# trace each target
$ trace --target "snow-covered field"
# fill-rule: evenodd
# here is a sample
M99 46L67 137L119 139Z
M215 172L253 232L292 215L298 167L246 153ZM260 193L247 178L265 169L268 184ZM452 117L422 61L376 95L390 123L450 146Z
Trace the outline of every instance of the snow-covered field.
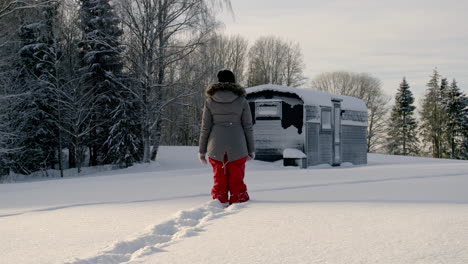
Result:
M282 167L281 163L248 162L246 180L252 201L224 209L210 198L211 180L211 167L200 165L196 159L197 147L161 147L158 164L140 165L124 170L90 173L85 176L53 180L24 182L0 185L0 263L162 263L166 264L191 263L428 263L468 264L468 162L378 155L369 155L368 166L314 167L304 170L293 167Z

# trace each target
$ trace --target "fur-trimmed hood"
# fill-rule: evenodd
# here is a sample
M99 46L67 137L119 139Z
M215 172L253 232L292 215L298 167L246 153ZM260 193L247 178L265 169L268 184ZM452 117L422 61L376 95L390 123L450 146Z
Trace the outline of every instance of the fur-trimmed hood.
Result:
M255 151L253 132L252 116L249 104L245 96L246 92L240 85L230 82L220 82L209 85L206 90L207 97L205 101L200 131L199 148L199 153L206 153L211 158L222 162L226 153L228 162L240 159Z
M234 83L225 82L222 82L218 83L214 83L208 86L204 94L208 97L212 97L216 92L221 91L230 91L234 93L235 95L239 96L243 96L247 95L245 89L238 84Z

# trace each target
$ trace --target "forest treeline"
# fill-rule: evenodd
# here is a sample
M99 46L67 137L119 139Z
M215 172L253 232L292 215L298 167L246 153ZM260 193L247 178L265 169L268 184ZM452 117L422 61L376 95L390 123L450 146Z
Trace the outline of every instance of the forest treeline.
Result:
M222 33L222 24L215 15L223 10L230 10L230 0L64 0L60 1L42 0L3 0L0 4L0 132L0 175L12 172L24 174L51 169L78 168L107 164L124 167L157 159L159 145L197 145L205 87L215 81L216 73L223 68L232 69L239 83L247 87L268 83L292 86L304 86L358 97L364 100L369 108L368 151L384 150L397 154L423 155L425 149L419 141L413 144L408 133L415 127L421 130L415 137L432 144L428 147L435 157L463 158L461 145L466 147L466 99L462 118L441 114L448 109L460 109L460 105L447 101L453 85L437 84L437 95L428 95L426 110L433 108L438 124L422 121L419 127L412 124L408 114L404 114L405 132L394 131L387 133L386 124L401 119L401 114L392 112L390 122L387 116L389 108L379 80L369 74L344 72L324 73L308 82L303 72L304 63L299 44L276 36L260 37L250 44L244 36L227 36ZM402 137L404 142L402 151L399 143ZM421 111L423 119L428 111ZM413 151L413 145L418 145L417 151ZM461 93L456 97L467 98ZM464 126L459 124L464 117Z
M440 76L436 68L427 84L426 92L420 103L420 109L416 109L414 103L414 98L406 78L403 78L395 98L395 103L391 110L391 114L387 123L388 131L388 136L386 140L386 150L388 154L409 155L419 155L437 158L468 159L468 97L461 90L458 86L457 81L454 79L449 83L448 79ZM419 112L419 119L416 119L414 115L416 110Z
M366 73L337 72L323 73L313 79L311 85L315 89L327 91L339 94L354 96L360 98L365 101L368 108L368 152L376 152L397 155L421 156L439 158L468 159L468 97L458 86L457 82L454 78L449 84L448 79L441 76L436 68L430 77L426 86L426 91L417 108L414 96L410 89L409 81L404 76L400 85L396 90L393 106L389 104L390 98L382 92L380 80Z
M251 46L243 36L225 36L215 15L223 10L230 10L230 0L65 0L61 1L39 0L5 0L0 3L0 106L0 175L12 172L24 174L51 169L78 168L106 164L127 167L137 162L149 162L157 158L159 144L198 145L199 124L206 86L215 81L216 73L224 67L234 71L239 82L247 86L266 83L276 83L299 87L304 81L302 55L298 44L273 36L261 37Z

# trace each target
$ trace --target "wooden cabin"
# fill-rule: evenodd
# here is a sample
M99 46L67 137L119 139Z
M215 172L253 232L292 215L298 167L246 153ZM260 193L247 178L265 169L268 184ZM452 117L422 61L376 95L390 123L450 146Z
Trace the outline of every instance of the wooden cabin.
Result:
M337 166L345 162L356 164L367 164L367 108L364 102L360 99L348 96L335 95L330 93L308 89L302 89L268 84L252 87L246 89L254 124L254 133L256 148L256 160L273 161L283 159L285 165L296 165L304 168L315 165L326 164Z

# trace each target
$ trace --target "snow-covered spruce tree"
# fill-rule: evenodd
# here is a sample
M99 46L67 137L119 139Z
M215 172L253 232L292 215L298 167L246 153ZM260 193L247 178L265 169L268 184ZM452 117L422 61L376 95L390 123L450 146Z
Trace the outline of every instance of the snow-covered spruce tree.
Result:
M443 136L442 120L443 110L441 106L441 102L442 98L439 83L440 76L436 68L434 70L430 80L427 85L428 89L422 102L422 107L420 112L421 120L420 130L424 141L430 143L429 147L432 157L437 158L443 158L443 148L442 144Z
M19 26L19 19L21 16L16 13L4 17L0 11L0 24L2 25L0 28L0 64L0 178L4 175L8 174L9 170L10 153L12 153L11 142L15 133L15 131L11 121L12 106L12 101L17 100L17 91L16 86L19 73L18 67L15 67L18 61L19 37L17 33ZM0 9L5 8L1 3L0 5Z
M0 95L0 183L3 175L8 175L9 171L11 158L10 159L11 154L16 152L12 145L12 141L16 141L14 130L13 130L10 118L11 110L9 107L11 105L10 100L14 100L14 98L11 98L7 95Z
M467 159L466 154L464 151L464 144L467 139L463 134L468 130L467 117L467 110L463 110L467 107L467 98L459 88L455 78L445 92L445 96L443 98L442 103L446 118L445 123L446 124L445 131L445 135L446 141L449 145L449 157L455 159Z
M440 86L440 99L438 102L440 111L440 115L439 117L440 123L439 123L441 135L440 140L440 150L442 158L450 158L450 146L448 121L449 119L448 114L446 110L446 106L450 100L449 95L449 88L450 90L449 84L446 78L442 78Z
M14 103L12 119L17 132L16 140L13 145L22 151L15 152L12 157L12 166L15 171L21 173L29 173L41 169L53 168L57 161L56 154L58 147L58 129L55 122L57 118L57 101L51 84L56 74L54 66L54 56L56 46L54 40L53 25L57 8L56 3L43 4L39 10L38 20L20 27L19 34L22 45L19 54L21 59L19 63L22 70L18 81L19 89L28 96L19 97Z
M139 137L134 134L134 122L139 119L129 112L134 102L125 97L125 78L122 73L123 64L121 54L123 50L120 40L123 30L119 27L120 21L114 13L113 9L108 0L80 0L80 17L83 36L79 46L82 54L82 66L81 71L84 82L84 89L90 89L95 100L92 118L92 130L87 140L89 148L91 166L107 163L116 163L121 164L123 159L128 166L135 160L127 157L137 157L135 146L139 144L133 140ZM124 136L125 140L121 141Z
M389 126L387 141L387 149L390 154L401 155L419 155L419 142L417 136L417 123L413 115L415 109L414 102L414 98L409 85L404 77L402 82L395 97L395 104L392 109L388 128Z
M462 159L468 160L468 96L464 95L461 100L463 103L464 107L462 113L463 111L461 122L461 128L462 140L460 154Z
M140 136L141 132L141 126L139 119L136 115L141 112L140 105L137 103L136 98L133 93L127 92L122 90L117 92L118 105L111 114L112 123L110 128L109 135L105 143L107 151L107 158L111 163L119 165L122 168L131 166L136 162L141 161L142 157L141 151L143 150L142 140Z

